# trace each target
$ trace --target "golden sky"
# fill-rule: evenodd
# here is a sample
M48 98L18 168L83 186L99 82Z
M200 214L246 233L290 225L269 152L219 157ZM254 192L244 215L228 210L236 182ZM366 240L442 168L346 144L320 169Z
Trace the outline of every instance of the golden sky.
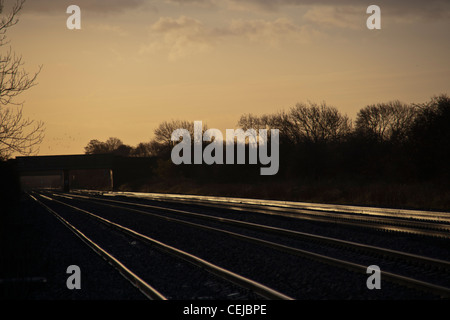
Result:
M46 136L38 155L81 154L90 139L105 140L110 137L118 137L125 143L133 146L150 140L157 125L164 120L201 120L211 128L234 128L241 115L246 113L261 114L285 110L300 102L326 102L354 119L359 109L369 104L398 100L406 103L427 101L434 95L450 92L450 2L441 0L423 1L380 1L370 2L354 0L334 1L326 0L85 0L27 0L17 25L8 31L11 48L23 57L25 70L32 73L42 66L37 85L22 95L19 100L24 100L24 112L27 117L45 122ZM370 30L366 27L367 7L375 3L381 7L381 30ZM66 7L76 3L81 9L81 30L68 30Z

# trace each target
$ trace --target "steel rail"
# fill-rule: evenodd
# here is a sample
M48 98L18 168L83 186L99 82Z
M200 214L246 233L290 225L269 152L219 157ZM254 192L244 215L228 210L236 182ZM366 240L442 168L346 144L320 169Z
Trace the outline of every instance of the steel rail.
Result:
M131 271L126 266L113 256L89 238L83 233L75 227L53 210L32 195L28 194L30 197L52 214L70 230L79 238L101 257L111 265L126 279L150 300L167 300L167 298L165 297L154 288L147 283Z
M200 205L225 209L281 216L298 219L346 225L366 228L391 232L401 232L425 236L430 236L444 238L450 238L450 225L445 225L420 221L394 220L386 218L367 217L344 214L333 214L300 209L292 209L288 210L284 209L279 212L273 210L273 208L251 206L234 204L230 205L203 202L201 205L196 201L174 201L177 203L182 203ZM396 224L391 224L393 220Z
M220 267L189 253L168 245L113 222L82 209L52 198L52 201L54 201L86 214L91 217L105 224L129 235L139 240L147 243L154 247L173 255L206 270L211 273L221 278L228 280L245 289L249 289L261 296L267 299L286 300L293 300L292 298L266 286L257 282Z
M281 216L297 219L339 224L366 228L388 232L400 232L424 236L428 236L444 238L450 238L450 225L419 221L408 221L403 218L392 215L386 218L347 214L336 211L332 213L321 210L305 209L296 209L288 206L282 207L255 204L260 202L265 203L263 200L254 200L255 202L244 202L238 202L240 199L228 202L213 200L203 200L203 198L218 198L216 197L205 197L197 196L201 199L196 199L183 200L183 196L174 196L170 198L148 196L147 194L142 194L146 196L138 197L138 198L150 200L163 201L186 204L191 204L226 209ZM114 195L119 195L128 196L133 198L135 193L111 193ZM99 194L91 191L90 193ZM274 201L268 201L269 204ZM105 195L111 194L107 192ZM395 224L391 223L395 220Z
M274 214L275 211L280 211L282 215L287 215L291 217L300 217L300 215L306 215L315 216L330 220L344 220L375 223L382 224L388 224L394 222L392 225L396 227L401 226L412 226L423 229L435 229L449 232L450 236L450 225L432 222L418 221L410 221L416 218L411 218L408 220L403 217L399 217L390 215L388 218L349 214L336 211L332 213L320 210L285 208L280 208L255 205L238 204L234 203L232 205L211 203L204 201L189 201L173 201L177 203L198 204L208 206L212 206L220 208L225 208L242 211L248 211L262 213Z
M202 229L221 233L240 239L269 247L278 250L331 265L366 274L367 270L367 267L359 264L343 260L288 246L236 233L208 226L202 225L157 214L135 209L108 204L104 204L105 206L116 207L118 208L145 214L169 221ZM423 281L381 270L381 276L395 283L425 291L438 295L444 298L450 297L450 289L445 287ZM62 202L61 203L80 211L86 211Z
M88 199L94 202L103 201L123 204L147 208L160 210L182 215L187 215L193 217L245 228L254 230L258 230L270 233L285 235L289 237L303 239L312 240L345 247L362 251L369 251L384 256L388 255L395 258L402 258L417 263L424 263L439 268L450 269L450 262L439 259L436 259L414 254L399 251L380 247L363 244L339 239L302 232L281 228L242 221L220 217L197 213L189 211L170 208L152 205L107 199L103 199L88 197ZM73 197L84 199L86 196L80 196L77 195ZM125 207L116 206L120 209Z
M165 201L172 200L176 202L180 200L187 200L195 202L205 202L212 203L212 202L229 204L231 203L239 205L249 205L266 207L270 207L275 210L296 209L303 209L315 211L326 211L338 213L349 213L371 215L377 215L398 217L401 216L408 218L418 219L417 217L425 218L429 217L433 220L440 220L450 222L450 212L429 211L409 209L399 209L351 205L325 204L288 201L241 198L210 196L172 194L150 193L128 192L102 192L90 190L76 190L79 192L92 193L96 194L126 196L136 197L156 200L161 199Z

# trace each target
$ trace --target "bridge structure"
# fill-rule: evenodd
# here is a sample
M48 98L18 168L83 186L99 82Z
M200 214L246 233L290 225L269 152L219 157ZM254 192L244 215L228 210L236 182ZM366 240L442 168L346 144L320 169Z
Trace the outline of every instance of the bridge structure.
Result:
M53 181L59 177L59 186L66 192L70 191L74 184L79 183L77 179L83 176L85 181L90 179L92 184L93 180L97 180L97 184L103 188L113 190L114 188L114 169L117 163L117 156L110 154L97 154L95 155L67 155L45 156L32 156L16 157L16 167L19 173L22 183L25 187L32 185L33 178L43 180L49 181L49 177L53 177Z

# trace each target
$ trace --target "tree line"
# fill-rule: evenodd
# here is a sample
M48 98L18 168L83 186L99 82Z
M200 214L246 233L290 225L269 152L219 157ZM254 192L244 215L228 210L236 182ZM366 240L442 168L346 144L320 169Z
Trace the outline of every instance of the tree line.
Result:
M198 181L219 183L223 182L258 183L272 181L293 181L294 185L322 182L326 184L360 183L377 182L406 184L428 182L447 188L450 180L450 166L448 161L450 154L450 98L445 94L432 97L428 102L407 104L396 100L367 106L359 110L354 121L334 107L324 103L299 103L287 110L263 115L247 114L242 115L237 122L237 127L244 129L278 129L280 133L280 170L275 177L260 177L257 173L257 166L247 165L222 166L218 165L176 166L170 163L170 153L174 143L170 138L174 129L187 128L193 135L193 122L177 120L163 122L154 131L154 138L148 142L143 142L134 147L124 144L117 138L111 138L104 142L92 139L85 148L86 154L107 153L133 157L155 157L159 159L159 170L164 170L164 174L159 177L164 179L170 176L181 176Z

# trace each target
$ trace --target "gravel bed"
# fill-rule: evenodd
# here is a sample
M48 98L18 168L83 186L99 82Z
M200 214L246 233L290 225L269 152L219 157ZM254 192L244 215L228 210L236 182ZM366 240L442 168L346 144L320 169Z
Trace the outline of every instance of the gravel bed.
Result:
M437 297L399 286L385 281L381 290L368 290L366 286L367 274L360 274L315 262L304 258L296 257L267 248L256 245L212 232L205 231L164 221L144 215L75 200L64 200L103 216L163 242L199 256L211 262L262 283L296 299L396 299L436 299Z
M325 243L303 239L294 239L284 235L272 234L263 231L251 230L241 227L227 225L199 218L195 218L185 215L142 208L140 210L158 213L161 215L212 227L245 235L308 251L356 263L365 266L376 265L380 266L381 270L425 281L446 287L450 287L450 279L448 276L449 269L443 270L436 268L430 267L415 263L410 263L409 261L385 256L379 254L358 250L354 250L340 246L327 244ZM137 208L134 206L127 206L131 208Z
M331 223L317 222L286 217L242 211L196 205L190 205L147 200L134 198L114 197L118 199L146 204L163 206L172 208L217 216L248 222L263 224L302 232L315 234L360 243L387 248L419 255L450 261L450 240L446 239L395 232L382 231L352 226ZM111 200L113 197L104 197Z
M89 248L65 226L50 213L27 196L23 196L19 209L1 213L0 248L0 277L3 281L0 285L0 300L141 300L145 298L142 294L100 257ZM76 265L80 267L81 273L81 290L68 290L66 283L68 278L67 269L70 265Z
M124 264L130 270L169 299L180 300L211 300L215 299L226 300L256 300L262 298L225 280L219 278L183 260L162 252L130 236L109 227L80 212L58 203L43 199L42 201L109 253Z

